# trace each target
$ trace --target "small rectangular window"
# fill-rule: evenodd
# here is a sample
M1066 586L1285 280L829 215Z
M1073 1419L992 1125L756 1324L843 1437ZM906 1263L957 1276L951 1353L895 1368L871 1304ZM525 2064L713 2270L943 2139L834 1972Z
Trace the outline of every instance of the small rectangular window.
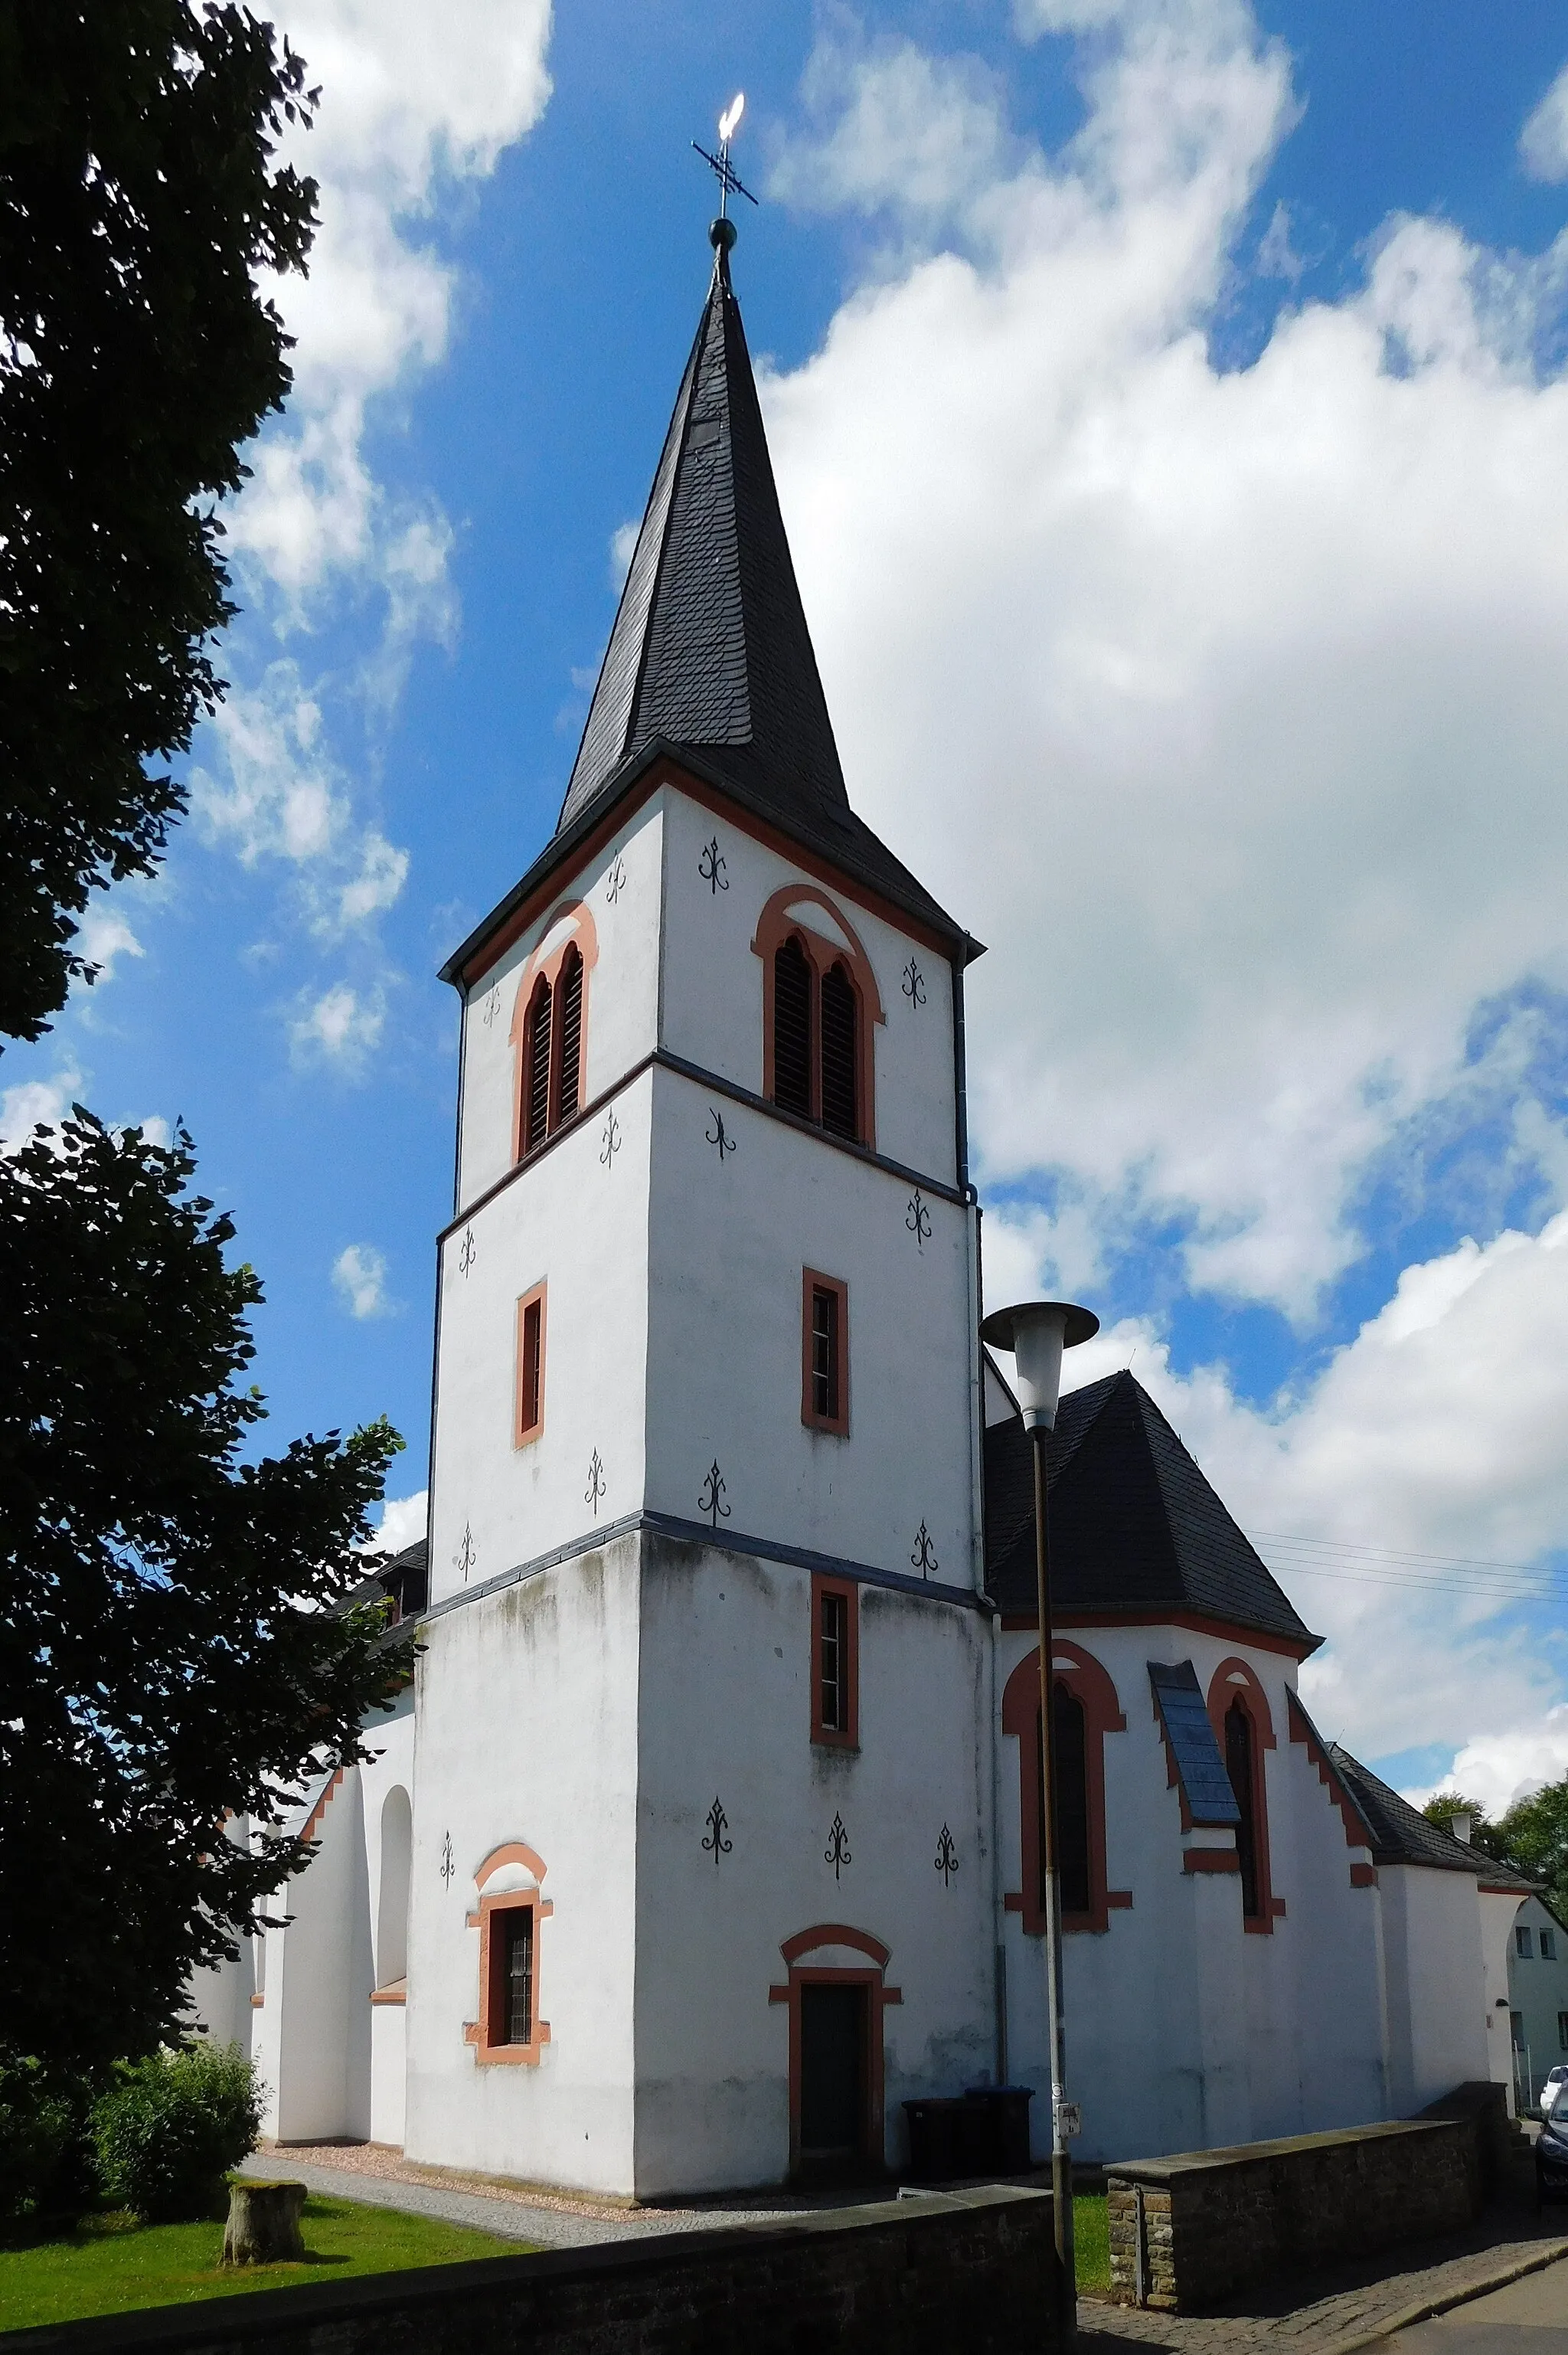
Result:
M1542 1928L1539 1933L1539 1950L1541 1958L1552 1961L1556 1960L1555 1946L1555 1934L1552 1929Z
M820 1573L813 1575L811 1597L812 1634L811 1652L812 1709L811 1736L814 1742L852 1748L858 1745L858 1618L856 1589L852 1582L830 1578Z
M1524 2047L1524 2040L1522 2013L1516 2010L1510 2013L1512 2047L1517 2051L1522 2051Z
M802 1322L802 1422L809 1427L843 1436L849 1431L849 1390L847 1285L808 1267L803 1272Z
M1519 1925L1515 1931L1516 1954L1521 1958L1531 1958L1532 1951L1531 1932L1527 1925Z
M496 1908L490 1920L491 1980L487 2044L493 2047L530 2045L534 2037L534 2002L535 1910L531 1904Z
M1568 2052L1568 2012L1559 2012L1558 2017L1558 2029L1560 2048Z
M517 1349L514 1445L521 1447L537 1439L542 1433L544 1412L546 1287L541 1284L519 1300L517 1309Z

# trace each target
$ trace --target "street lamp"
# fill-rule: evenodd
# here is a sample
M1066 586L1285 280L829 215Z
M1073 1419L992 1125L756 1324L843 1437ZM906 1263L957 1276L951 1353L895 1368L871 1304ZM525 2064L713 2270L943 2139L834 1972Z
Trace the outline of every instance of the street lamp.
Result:
M1089 1339L1098 1329L1098 1317L1082 1306L1058 1302L1030 1302L995 1312L983 1321L981 1339L1015 1356L1017 1398L1033 1441L1041 1695L1041 1780L1044 1868L1046 1988L1051 2062L1053 2210L1056 2252L1060 2343L1069 2348L1075 2339L1075 2275L1069 2134L1078 2129L1066 2098L1065 2016L1062 1986L1061 1913L1054 1786L1054 1631L1052 1623L1047 1510L1046 1448L1057 1412L1063 1352Z

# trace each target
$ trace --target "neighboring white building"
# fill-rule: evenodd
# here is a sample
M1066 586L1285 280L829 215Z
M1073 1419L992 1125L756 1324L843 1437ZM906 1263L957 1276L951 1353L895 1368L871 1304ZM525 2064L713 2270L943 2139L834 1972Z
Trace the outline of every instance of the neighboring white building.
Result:
M965 1135L963 971L980 950L850 808L779 516L749 362L722 246L556 836L445 969L463 1003L455 1215L440 1238L430 1536L383 1572L418 1637L413 1684L370 1766L325 1778L304 1808L320 1852L285 1897L291 1921L200 1994L210 2028L244 2034L263 2065L280 2140L366 2136L430 2164L643 2198L766 2182L818 2167L901 2163L904 2100L1003 2081L1046 2086L1039 1847L1038 1673L1027 1441L1003 1380L980 1349L980 1225ZM1070 2069L1088 2158L1214 2145L1409 2112L1467 2079L1510 2076L1506 2039L1490 2031L1480 1860L1316 1734L1295 1689L1314 1638L1146 1393L1121 1372L1065 1399L1051 1455Z
M1550 2069L1568 2062L1568 1932L1537 1893L1520 1903L1506 1924L1506 1983L1518 2104L1533 2107Z

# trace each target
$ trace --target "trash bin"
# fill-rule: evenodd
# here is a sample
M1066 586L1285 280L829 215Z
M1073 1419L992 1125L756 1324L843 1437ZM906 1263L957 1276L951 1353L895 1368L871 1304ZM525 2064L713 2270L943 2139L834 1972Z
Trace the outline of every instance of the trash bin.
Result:
M986 2155L971 2171L1010 2175L1028 2172L1031 2168L1029 2111L1034 2089L1024 2086L983 2086L966 2089L964 2100L977 2122L973 2148L985 2150Z
M903 2104L908 2128L910 2154L908 2174L914 2181L950 2180L960 2172L959 2147L961 2115L968 2107L964 2101L950 2097L907 2099Z

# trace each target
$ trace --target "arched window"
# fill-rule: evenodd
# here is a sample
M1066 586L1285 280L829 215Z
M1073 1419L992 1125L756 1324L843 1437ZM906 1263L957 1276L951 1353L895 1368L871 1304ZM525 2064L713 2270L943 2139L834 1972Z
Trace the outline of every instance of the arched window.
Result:
M1235 1836L1242 1887L1244 1917L1257 1919L1261 1914L1255 1795L1255 1770L1251 1719L1239 1699L1229 1707L1224 1721L1224 1754L1227 1772L1241 1815Z
M541 975L535 987L526 1021L524 1063L524 1154L531 1153L543 1143L549 1131L550 1073L554 994L549 981Z
M843 911L815 886L798 882L777 890L762 911L751 947L764 962L764 1093L778 1106L853 1144L874 1146L874 1026L885 1020L871 963Z
M1275 1920L1286 1914L1285 1902L1273 1893L1265 1753L1276 1746L1269 1700L1255 1668L1237 1656L1221 1662L1212 1676L1207 1693L1207 1711L1241 1815L1235 1836L1245 1929L1253 1934L1271 1934Z
M808 1119L811 1116L812 1028L813 974L799 935L791 934L778 950L774 961L773 1023L773 1100L783 1108Z
M821 987L821 1116L823 1126L833 1133L854 1140L860 1135L857 1077L859 1014L857 993L842 961L837 961L822 977Z
M407 1935L410 1885L412 1829L410 1803L407 1790L398 1785L387 1794L381 1813L380 1861L376 1959L376 1984L380 1989L397 1986L407 1977Z
M576 1117L580 1100L580 1068L582 1039L583 961L575 945L567 948L556 986L558 1007L557 1037L556 1048L557 1113L556 1124L563 1124Z
M597 959L597 936L591 912L584 903L573 900L556 909L521 975L511 1033L514 1051L514 1155L524 1159L580 1114L587 1100L588 981Z
M1131 1905L1130 1892L1107 1888L1104 1749L1105 1736L1126 1730L1114 1684L1101 1663L1076 1643L1058 1635L1054 1651L1054 1771L1058 1862L1065 1932L1105 1932L1110 1911ZM1022 1913L1026 1932L1044 1934L1045 1892L1039 1653L1036 1647L1014 1667L1003 1689L1001 1730L1019 1740L1019 1820L1022 1887L1005 1895L1007 1911Z

